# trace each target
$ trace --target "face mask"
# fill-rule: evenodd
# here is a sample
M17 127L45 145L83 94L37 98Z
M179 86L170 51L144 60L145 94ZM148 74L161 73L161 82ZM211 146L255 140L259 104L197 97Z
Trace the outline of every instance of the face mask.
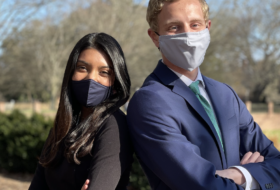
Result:
M194 32L182 33L174 35L169 35L159 36L159 43L160 49L164 56L173 64L177 66L186 70L191 71L200 66L204 59L205 54L208 47L210 43L210 37L209 30L206 28L205 30L198 32Z
M111 88L103 85L91 79L87 80L75 81L72 81L72 89L75 97L80 104L84 106L89 107L95 106L99 104L105 100L110 96Z

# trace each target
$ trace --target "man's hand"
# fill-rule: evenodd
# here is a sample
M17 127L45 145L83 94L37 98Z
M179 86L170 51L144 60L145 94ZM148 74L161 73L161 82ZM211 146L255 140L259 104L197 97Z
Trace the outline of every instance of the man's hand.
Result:
M264 157L259 154L261 153L257 152L253 153L251 152L249 152L245 154L240 163L242 165L248 164L251 163L255 163L262 162L264 161Z
M87 190L88 186L90 182L90 181L91 180L87 179L81 189L82 190Z
M236 168L228 168L230 169L221 170L217 170L216 173L218 175L221 177L225 178L232 179L236 184L241 185L246 182L244 177L241 171L240 171Z
M241 171L240 171L236 168L228 168L230 169L221 170L217 170L216 173L218 175L221 177L225 178L232 179L236 184L241 185L244 183L245 183L245 178L242 173ZM240 163L242 165L248 164L251 163L255 163L262 162L264 161L264 157L260 155L260 153L259 152L251 153L253 152L249 152L245 154Z

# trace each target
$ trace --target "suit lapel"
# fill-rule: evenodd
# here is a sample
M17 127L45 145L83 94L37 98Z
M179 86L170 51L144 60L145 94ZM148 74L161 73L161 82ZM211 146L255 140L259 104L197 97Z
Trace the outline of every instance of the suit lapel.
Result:
M234 119L235 114L233 110L231 106L232 101L229 96L221 94L224 93L222 89L212 83L208 78L203 76L203 79L205 83L207 93L210 99L217 118L218 122L222 135L222 136L227 162L229 164L233 162L231 159L235 158L235 156L230 154L235 152L230 150L232 145L237 143L232 141L234 140L238 140L233 138L233 136L234 136L230 130L232 126L236 124L235 117Z
M211 130L212 134L219 149L221 160L222 160L223 168L227 168L226 163L225 156L219 138L215 129L210 119L199 100L191 90L191 89L186 86L181 79L166 66L163 63L159 62L154 72L164 85L170 86L174 86L172 90L175 93L179 95L185 99L200 116L207 124L207 125Z

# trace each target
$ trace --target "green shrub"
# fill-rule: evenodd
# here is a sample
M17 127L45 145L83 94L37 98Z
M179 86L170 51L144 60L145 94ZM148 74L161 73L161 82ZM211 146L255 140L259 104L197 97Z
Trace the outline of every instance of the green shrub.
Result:
M151 189L147 179L140 165L138 160L134 153L134 161L132 167L132 169L130 175L130 185L133 187L130 189L141 190L149 190Z
M42 115L35 114L30 118L28 118L17 110L8 115L0 114L0 168L4 169L11 172L27 172L34 173L36 168L36 164L42 148L49 131L53 124L53 121L45 119Z
M40 156L42 148L51 128L53 125L53 121L49 119L45 119L44 116L38 114L34 114L31 118L27 118L24 114L17 110L8 115L0 113L0 168L10 172L21 172L34 173L38 162L38 157ZM151 190L148 182L136 157L134 157L134 162L132 168L130 179L130 189L137 190Z

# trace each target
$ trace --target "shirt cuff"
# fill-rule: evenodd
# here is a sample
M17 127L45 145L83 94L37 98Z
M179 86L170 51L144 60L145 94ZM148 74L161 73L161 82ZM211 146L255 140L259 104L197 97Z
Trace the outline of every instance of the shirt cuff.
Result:
M229 168L235 168L237 169L244 175L245 179L245 183L241 185L245 190L260 190L260 187L258 183L249 172L247 169L241 166L233 166Z

